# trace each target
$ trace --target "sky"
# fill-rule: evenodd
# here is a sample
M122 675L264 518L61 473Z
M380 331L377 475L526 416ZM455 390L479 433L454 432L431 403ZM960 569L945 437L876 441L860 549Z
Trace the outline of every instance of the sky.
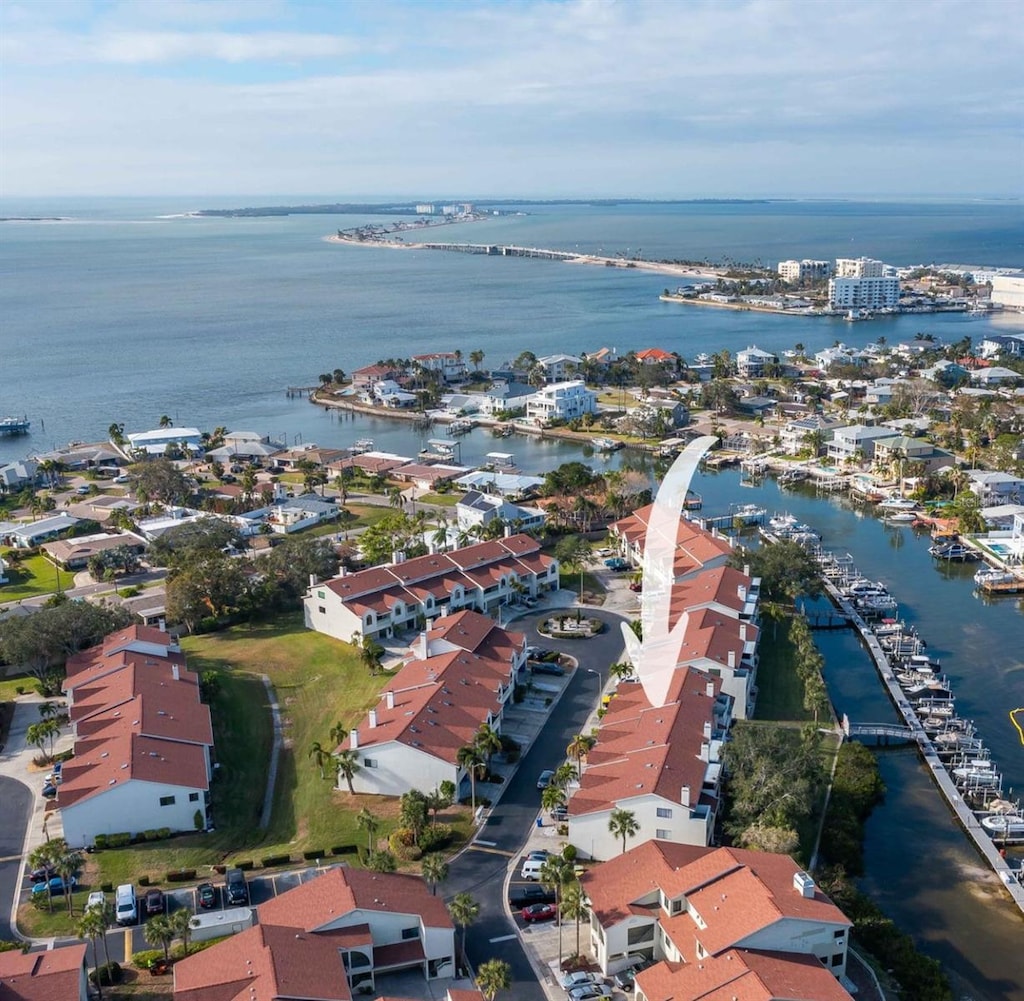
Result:
M212 195L453 198L519 197L1020 197L1024 192L1024 0L858 0L505 0L4 0L0 5L0 196Z

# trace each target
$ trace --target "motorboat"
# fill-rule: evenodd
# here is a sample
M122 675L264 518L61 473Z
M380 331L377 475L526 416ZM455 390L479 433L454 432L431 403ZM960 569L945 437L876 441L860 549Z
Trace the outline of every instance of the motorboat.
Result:
M934 545L929 548L929 552L933 557L950 561L966 562L976 560L980 558L978 551L961 543L956 542Z
M986 565L975 573L974 578L974 583L982 587L987 586L1014 583L1020 579L1011 572L1000 568Z
M346 450L353 454L361 454L373 450L375 444L373 440L364 438L356 441Z
M1013 814L996 814L982 818L981 823L988 833L997 838L1024 838L1024 816Z
M883 499L878 504L879 509L889 510L908 511L914 510L918 507L918 503L912 500L893 497Z
M622 448L624 444L618 440L602 437L596 437L591 440L591 444L594 449L599 452L612 452Z
M887 522L899 524L909 524L913 522L917 519L917 515L910 511L896 511L892 512L885 512L882 519Z

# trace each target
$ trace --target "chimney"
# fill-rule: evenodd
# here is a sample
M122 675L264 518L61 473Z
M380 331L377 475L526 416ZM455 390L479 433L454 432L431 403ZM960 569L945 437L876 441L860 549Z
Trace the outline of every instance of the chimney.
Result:
M799 871L794 874L793 881L794 888L802 897L810 899L815 897L815 886L813 878L806 872Z
M750 564L745 564L743 568L743 573L745 577L750 577Z
M710 756L710 744L706 741L702 741L701 746L700 754L699 756L701 761L709 762Z
M319 579L317 575L312 572L309 576L309 587L313 588L317 586L319 582Z
M513 533L512 527L513 526L506 524L504 528L504 538L510 538Z
M172 677L174 681L180 681L180 676L179 665L176 663L172 663Z
M712 725L710 721L705 721L703 724L703 736L705 740L710 740L712 731Z
M350 747L353 751L359 748L359 730L354 728L350 732Z
M740 600L744 602L746 601L746 596L747 590L746 586L741 584L737 588L737 594Z
M736 654L734 650L728 650L727 665L730 669L735 669L736 665Z
M717 526L712 526L711 532L712 538L718 538L719 534Z
M680 802L683 807L690 807L690 785L684 785L681 787Z
M429 657L429 649L428 634L425 629L420 635L419 640L419 655L420 659L425 660Z
M376 709L371 709L369 712L369 726L371 729L377 727L377 713Z
M747 640L747 627L745 623L741 623L739 629L739 635L741 642L745 644Z
M715 687L713 681L708 681L706 684L706 696L710 698L715 698Z
M158 628L161 633L166 633L166 620L161 617L158 622Z
M392 552L392 564L397 565L403 563L405 560L405 552L401 550L396 550Z
M386 706L389 709L394 709L395 703L394 690L387 690L385 694Z

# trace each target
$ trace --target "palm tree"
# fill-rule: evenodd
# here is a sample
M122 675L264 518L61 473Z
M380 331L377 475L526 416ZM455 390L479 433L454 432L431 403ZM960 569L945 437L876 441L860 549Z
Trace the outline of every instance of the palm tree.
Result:
M337 772L346 781L350 794L355 794L353 783L353 777L360 769L359 761L357 752L351 749L347 749L337 752L334 756L337 766Z
M95 971L94 976L97 989L97 996L102 1001L102 991L100 971L98 939L105 939L106 927L102 912L97 909L90 909L85 911L76 926L76 933L78 938L83 940L87 938L91 940L93 950Z
M494 1001L499 990L507 990L511 988L511 967L509 963L498 959L490 959L481 964L477 971L476 986L486 1001Z
M333 746L336 747L342 743L348 735L348 729L341 721L337 721L331 728L329 732L329 738Z
M448 546L448 523L445 516L441 515L438 520L435 532L432 537L432 542L437 548L443 552L447 552Z
M579 881L573 881L564 889L561 906L561 913L566 917L574 920L576 925L576 955L580 954L580 923L588 914L586 898Z
M483 759L483 764L488 771L492 755L501 750L502 745L499 735L490 725L483 723L478 727L472 742Z
M595 737L580 733L575 735L566 750L567 756L576 758L577 764L577 770L580 775L582 774L582 761L589 753L593 749L597 742Z
M315 763L319 770L321 780L326 780L325 768L325 764L331 760L331 753L324 749L320 742L316 741L312 745L309 752L309 757L314 759Z
M469 893L463 891L457 894L447 905L449 913L454 923L462 928L461 947L463 966L466 966L466 933L468 926L474 922L479 915L480 906Z
M436 886L447 878L449 871L449 867L440 853L433 853L423 857L421 872L422 876L430 885L432 895L436 895Z
M161 947L164 952L165 961L170 962L170 946L176 936L176 933L167 915L157 915L147 921L143 927L144 938L148 944Z
M173 426L173 421L169 416L165 414L160 417L157 425L161 428L167 428Z
M571 762L566 761L559 765L555 772L551 783L564 790L578 777L578 773Z
M573 866L561 855L550 855L542 864L539 876L541 884L554 891L556 896L556 901L559 948L558 953L558 969L560 972L562 965L561 906L563 888L574 879L574 873Z
M397 871L397 862L393 853L387 850L370 851L366 864L368 870L380 873L391 873Z
M64 850L59 852L54 862L54 868L63 881L64 885L64 891L69 915L73 913L73 895L71 885L71 881L74 874L80 871L84 863L84 856L80 851L69 849L65 841L61 840Z
M566 806L567 801L567 797L564 789L554 784L549 784L542 792L541 801L542 808L552 813L557 808Z
M360 648L360 659L370 672L371 676L376 676L381 667L381 659L385 651L383 647L371 635L364 635L360 640L359 633L353 633L352 643Z
M401 491L398 487L394 487L388 490L388 496L389 506L393 508L400 508L403 503L403 496Z
M356 816L356 824L359 829L366 831L368 840L368 851L372 851L373 847L374 837L379 829L380 823L379 818L366 807L363 807Z
M169 923L176 936L181 939L184 955L188 956L193 927L192 922L193 915L189 910L182 908L173 912L169 918Z
M623 848L623 854L626 850L627 838L635 836L640 831L640 826L636 819L635 814L631 811L620 808L612 809L608 825L609 832L614 836L622 838Z
M475 797L475 791L476 769L482 762L479 750L475 745L469 744L459 748L457 755L457 764L468 772L471 782L471 806L474 817L476 812Z
M484 352L481 350L475 350L470 352L469 359L474 368L474 371L479 371L480 366L482 363L485 356Z
M41 844L29 854L29 865L34 869L53 869L60 856L66 848L66 842L62 839L55 839ZM48 909L52 912L52 904L53 900L50 888L50 881L48 877L46 881Z

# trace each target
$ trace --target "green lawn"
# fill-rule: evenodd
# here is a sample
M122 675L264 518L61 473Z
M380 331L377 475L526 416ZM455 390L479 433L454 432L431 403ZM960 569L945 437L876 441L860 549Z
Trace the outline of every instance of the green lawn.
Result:
M53 897L52 902L53 908L51 913L43 903L39 908L33 903L22 904L18 911L18 928L24 935L35 938L46 938L55 936L74 935L74 926L80 918L84 909L89 890L84 887L72 894L73 915L69 915L65 896Z
M766 616L762 619L760 643L760 659L757 675L758 692L755 715L760 721L809 721L814 717L803 708L804 686L795 669L796 652L790 637L790 620L784 617L777 619Z
M455 507L463 493L459 492L444 493L429 492L416 496L416 503L420 503L438 506L449 507Z
M18 696L17 688L22 687L26 693L34 692L37 679L29 675L19 675L0 679L0 702L7 701L14 701Z
M355 522L349 522L348 527L368 527L377 523L389 514L393 513L397 510L389 506L379 505L369 505L354 503L350 503L345 506L356 518Z
M587 602L600 601L607 592L600 580L593 574L589 572L583 572L583 599ZM576 572L560 571L560 588L574 593L579 597L581 592L580 583L580 574Z
M0 586L0 602L15 601L55 592L59 586L63 591L73 586L74 574L59 570L41 555L32 556L17 562L11 561L8 555L13 550L5 549L0 551L0 555L4 556L7 567L6 573L9 583Z
M363 718L389 676L371 676L351 646L304 628L300 612L286 614L254 627L241 626L216 634L185 638L182 642L192 670L217 672L221 687L212 704L217 770L211 790L216 831L97 853L89 859L99 867L94 882L120 884L147 874L154 883L162 883L167 870L197 869L197 879L209 877L210 865L252 858L258 868L262 857L285 854L302 864L302 851L328 851L336 845L365 844L365 835L355 826L355 815L364 805L382 819L381 837L396 825L398 800L363 795L355 797L332 788L330 769L324 781L308 754L315 741L330 749L329 729L339 720L347 729ZM272 816L267 831L258 830L272 740L272 727L265 690L259 676L264 673L271 679L282 715L286 745L280 757ZM462 811L452 810L443 820L463 827Z

